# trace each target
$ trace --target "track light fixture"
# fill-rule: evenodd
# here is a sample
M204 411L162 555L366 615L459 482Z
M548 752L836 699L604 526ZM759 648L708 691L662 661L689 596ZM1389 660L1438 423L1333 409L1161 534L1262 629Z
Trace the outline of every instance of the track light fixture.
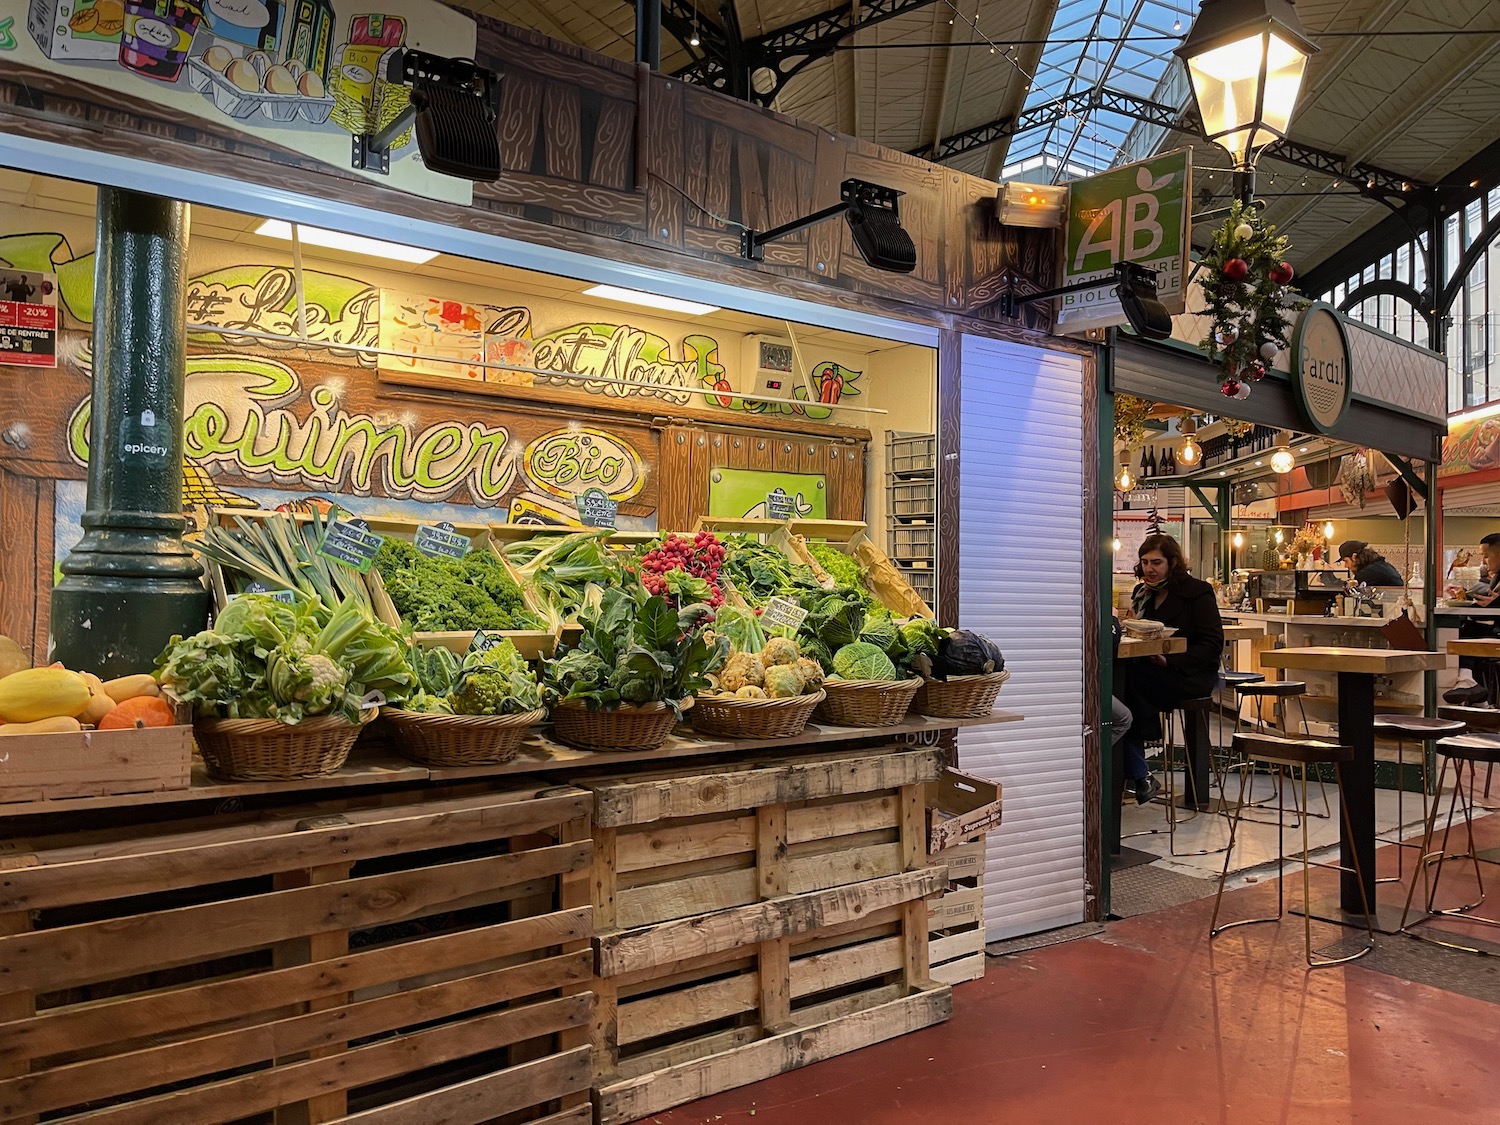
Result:
M1152 340L1169 339L1172 333L1172 318L1156 295L1157 271L1132 262L1119 262L1114 265L1110 276L1081 281L1068 286L1024 295L1007 292L999 296L999 310L1004 317L1015 317L1025 304L1070 293L1114 284L1128 323L1133 331L1144 338Z
M846 179L841 186L841 202L807 216L764 232L746 228L741 234L741 254L746 260L763 261L765 244L841 214L845 216L855 245L865 262L872 267L890 272L909 273L916 267L916 251L912 239L900 224L898 199L904 192L855 179Z

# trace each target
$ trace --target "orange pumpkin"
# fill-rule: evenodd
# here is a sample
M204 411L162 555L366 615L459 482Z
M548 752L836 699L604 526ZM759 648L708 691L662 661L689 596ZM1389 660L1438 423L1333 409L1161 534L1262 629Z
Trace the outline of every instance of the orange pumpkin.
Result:
M174 709L169 703L159 697L141 696L119 703L98 722L98 730L132 729L171 726L175 721Z

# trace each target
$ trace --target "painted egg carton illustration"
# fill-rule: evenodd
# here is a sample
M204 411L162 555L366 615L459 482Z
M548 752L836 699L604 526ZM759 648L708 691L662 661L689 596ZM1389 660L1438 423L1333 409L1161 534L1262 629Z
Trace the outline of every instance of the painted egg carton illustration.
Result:
M315 126L328 122L335 103L320 77L295 59L279 64L267 52L258 50L241 57L221 44L215 44L202 54L189 60L189 81L194 89L212 101L217 109L233 119L245 119L259 112L274 122L290 122L299 116Z

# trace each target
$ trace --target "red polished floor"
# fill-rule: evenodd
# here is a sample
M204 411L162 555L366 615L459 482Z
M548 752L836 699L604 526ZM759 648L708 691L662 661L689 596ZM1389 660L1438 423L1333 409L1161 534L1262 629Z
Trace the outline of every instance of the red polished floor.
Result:
M987 977L955 988L953 1020L945 1024L647 1118L654 1125L910 1125L927 1122L972 1125L1474 1125L1500 1122L1500 1006L1355 965L1309 972L1302 966L1302 919L1292 916L1277 926L1248 926L1208 942L1211 899L1109 925L1106 935L989 961ZM1272 883L1226 895L1226 909L1261 912L1275 901ZM1465 958L1453 971L1491 973L1496 961L1420 946L1422 957ZM1488 818L1481 846L1500 842L1500 818ZM1336 940L1341 931L1315 924L1314 946Z

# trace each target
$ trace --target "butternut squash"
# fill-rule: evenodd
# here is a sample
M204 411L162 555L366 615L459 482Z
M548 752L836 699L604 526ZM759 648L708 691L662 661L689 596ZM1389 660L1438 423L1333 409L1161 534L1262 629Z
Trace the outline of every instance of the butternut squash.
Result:
M76 733L82 730L80 722L75 718L66 716L56 716L29 722L19 722L0 724L0 736L53 734L62 733Z
M135 674L106 681L103 685L104 692L117 704L141 696L159 696L160 690L154 677L149 674Z
M30 667L30 661L18 643L8 636L0 635L0 679Z
M81 723L87 726L98 726L102 719L117 707L115 701L104 692L102 681L95 675L86 672L81 674L89 688L90 696L88 704L76 716Z
M58 717L72 717L83 711L89 701L89 687L79 674L62 669L34 668L16 672L0 680L0 719L8 723L27 723Z

